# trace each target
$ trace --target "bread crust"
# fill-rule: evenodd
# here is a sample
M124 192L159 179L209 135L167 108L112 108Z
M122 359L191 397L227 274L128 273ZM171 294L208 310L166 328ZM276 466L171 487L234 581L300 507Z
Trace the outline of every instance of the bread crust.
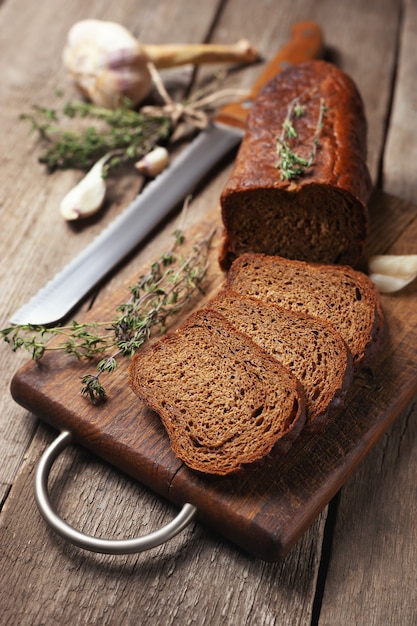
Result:
M226 288L260 299L264 302L272 302L291 309L309 313L328 320L343 337L352 353L355 368L372 365L375 357L384 345L386 336L386 326L378 292L375 286L366 274L347 266L312 263L263 254L245 253L235 260L227 275Z
M317 59L291 67L279 74L265 86L255 101L248 119L248 128L239 150L232 173L221 195L221 209L225 232L224 245L220 260L222 268L227 270L234 258L245 252L257 252L316 262L357 265L364 253L368 230L367 204L372 186L366 162L366 145L367 127L362 99L352 79L332 64ZM318 145L312 165L304 170L303 174L289 180L282 179L277 145L289 108L298 96L304 113L292 120L298 136L290 141L298 156L308 158L312 148L314 135L318 131ZM324 115L321 128L317 128L320 110L324 105Z

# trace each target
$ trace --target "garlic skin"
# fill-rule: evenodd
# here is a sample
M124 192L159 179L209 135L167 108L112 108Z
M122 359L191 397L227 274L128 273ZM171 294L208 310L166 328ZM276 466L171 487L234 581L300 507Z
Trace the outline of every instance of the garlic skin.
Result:
M166 168L169 163L169 155L168 151L165 147L157 146L137 162L135 164L135 168L141 173L149 177L155 177Z
M148 58L139 42L122 26L116 23L92 19L76 22L69 30L67 44L63 53L63 62L80 91L95 104L107 108L116 108L121 105L124 98L128 98L135 104L144 99L151 90L152 80L147 66Z
M259 52L246 40L241 40L234 44L190 44L142 45L128 30L118 23L93 19L86 19L75 23L69 31L66 45L63 52L63 62L80 91L95 104L107 108L118 108L127 97L135 107L150 93L152 86L152 78L147 64L151 63L157 68L168 68L180 65L220 62L253 62L259 59Z
M368 265L369 277L381 293L393 293L402 289L413 281L417 276L417 255L375 255L369 259Z
M68 192L61 202L60 207L60 211L63 218L68 221L78 220L94 214L101 208L105 197L106 189L106 185L103 176L103 168L106 161L110 155L105 155L94 165L79 183Z

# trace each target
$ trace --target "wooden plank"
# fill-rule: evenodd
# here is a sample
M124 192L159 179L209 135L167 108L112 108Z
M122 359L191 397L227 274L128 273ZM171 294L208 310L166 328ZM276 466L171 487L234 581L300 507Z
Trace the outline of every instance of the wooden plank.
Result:
M393 427L387 432L369 457L342 490L338 507L331 554L319 624L325 626L341 623L366 623L372 626L382 623L391 615L404 624L415 623L417 595L415 582L416 540L417 533L416 512L417 495L415 478L417 469L416 446L416 406L414 398ZM386 251L401 254L407 252L415 239L416 234L409 225L401 240ZM415 335L411 332L407 339L411 345L416 345ZM408 293L415 293L415 285L408 288ZM398 299L399 294L385 298ZM360 602L352 602L352 598L360 598Z
M331 554L319 624L323 626L345 623L374 625L391 622L413 624L416 620L417 595L415 565L417 556L416 489L417 457L415 453L417 437L417 413L414 399L393 427L389 430L341 492L337 514ZM417 13L415 3L405 1L399 49L396 87L386 149L384 155L384 188L406 199L417 198L417 190L413 161L416 144L415 122L416 114L413 102L413 77L415 73ZM415 254L415 234L409 222L410 215L403 214L400 227L404 232L398 243L392 246L392 239L384 241L381 231L377 230L372 234L385 246L385 251L400 254ZM384 219L391 225L391 216L388 210ZM416 284L409 288L409 293L415 293ZM409 341L415 345L415 337L410 334ZM401 294L394 294L390 299L398 299Z
M334 536L330 566L327 576L324 597L319 624L323 626L346 623L374 626L388 623L415 624L417 597L415 564L417 557L417 494L415 477L417 469L416 457L417 433L416 407L414 401L391 429L387 432L359 470L342 490Z
M268 564L249 557L198 524L192 525L167 544L144 554L119 557L86 553L60 541L40 519L32 496L32 480L38 456L53 436L52 432L41 427L31 455L22 468L8 500L8 508L1 530L3 546L0 555L0 583L3 619L5 623L29 626L36 624L100 624L104 626L133 623L172 626L192 621L198 624L273 624L279 615L279 625L309 624L320 551L319 543L326 516L320 516L312 530L282 564ZM159 499L155 506L155 495L80 449L70 448L57 461L51 481L54 503L66 519L86 532L115 537L133 537L152 530L169 521L178 510Z
M415 77L417 73L417 44L416 40L417 22L417 6L413 0L406 0L403 4L403 25L399 42L399 54L392 110L389 125L386 149L384 153L383 168L383 186L387 191L407 200L412 201L417 198L415 179L415 164L417 156L417 109L415 97ZM415 252L414 248L411 252Z

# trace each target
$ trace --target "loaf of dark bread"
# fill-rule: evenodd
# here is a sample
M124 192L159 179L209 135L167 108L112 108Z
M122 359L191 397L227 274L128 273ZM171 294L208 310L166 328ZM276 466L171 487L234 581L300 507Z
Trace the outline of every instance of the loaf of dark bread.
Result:
M353 375L352 356L344 340L329 322L306 314L288 310L273 304L267 304L257 299L241 295L228 289L223 289L206 305L225 316L234 327L248 335L257 343L291 370L303 386L307 403L307 417L306 428L311 431L320 429L341 410L348 389L352 381Z
M247 253L236 259L228 273L226 283L227 287L241 294L258 298L262 301L276 304L289 310L307 313L330 322L346 342L353 356L353 362L355 367L371 364L375 355L383 344L384 332L384 319L378 292L368 276L347 266L315 264L291 260L276 256Z
M246 252L256 252L321 263L357 265L365 250L368 227L367 203L371 189L371 182L366 163L366 147L367 126L362 100L354 82L343 72L332 64L317 59L293 66L282 72L266 85L253 104L249 117L247 131L239 150L232 173L221 195L221 207L225 233L224 247L220 260L222 268L227 270L234 258ZM304 164L287 162L292 158L304 158Z
M168 334L139 352L134 358L130 367L129 382L135 393L149 406L159 414L169 436L173 452L190 468L208 474L225 475L235 473L248 464L259 461L273 451L286 451L300 433L305 421L305 399L301 385L290 371L245 335L235 330L221 314L212 310L202 309L189 317L175 333Z

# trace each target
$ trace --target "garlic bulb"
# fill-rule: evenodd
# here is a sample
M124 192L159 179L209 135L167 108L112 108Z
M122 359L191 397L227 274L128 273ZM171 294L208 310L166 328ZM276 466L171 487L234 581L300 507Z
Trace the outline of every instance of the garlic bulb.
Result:
M63 199L60 206L61 215L68 221L75 220L87 217L97 212L101 207L105 198L106 188L105 182L103 178L103 168L110 155L108 153L95 164L78 184L69 191Z
M135 104L147 96L151 88L151 77L147 68L148 58L137 40L122 26L116 23L91 19L77 22L69 31L67 44L63 53L63 60L65 65L80 91L94 103L107 108L115 108L121 104L123 98L128 98Z
M165 147L157 146L150 152L143 157L135 164L135 168L140 172L150 177L155 177L166 168L169 162L169 155L168 151Z
M375 255L369 259L368 267L370 278L381 293L393 293L400 290L412 282L417 276L417 255Z
M151 92L152 80L148 67L149 61L159 68L164 68L191 63L205 63L230 61L245 62L252 62L260 58L257 51L246 39L231 45L204 44L141 45L127 29L118 23L91 19L76 22L70 29L63 55L63 61L74 81L83 94L96 104L108 108L117 108L127 97L135 106Z

